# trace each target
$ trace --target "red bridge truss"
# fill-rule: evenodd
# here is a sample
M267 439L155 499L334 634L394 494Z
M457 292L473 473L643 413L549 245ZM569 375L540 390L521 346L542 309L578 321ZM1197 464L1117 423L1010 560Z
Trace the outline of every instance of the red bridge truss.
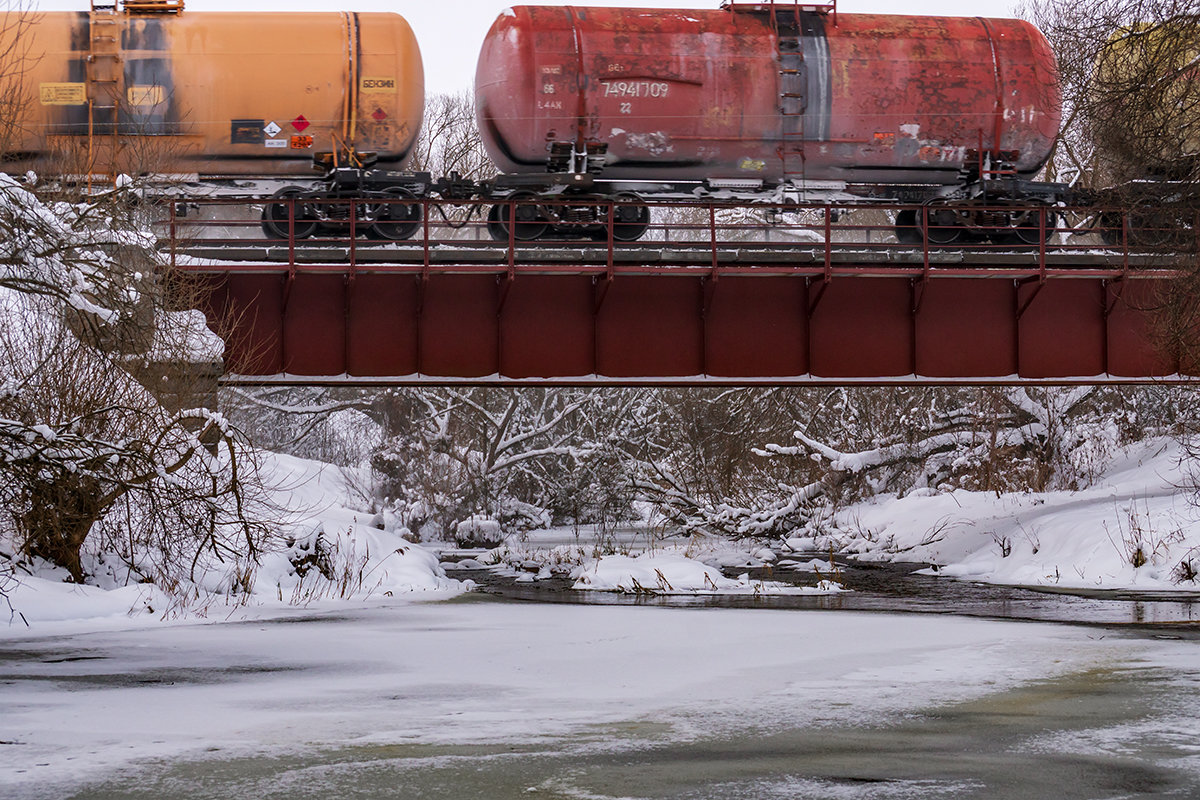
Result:
M489 237L486 206L430 200L406 201L405 212L416 232L401 242L365 240L378 204L343 202L311 238L266 238L261 227L262 200L190 200L174 204L162 231L174 265L197 278L197 304L227 342L226 381L249 383L701 384L1132 382L1185 379L1155 345L1156 310L1182 237L1178 231L1131 231L1122 217L1067 209L1030 215L1027 230L965 245L900 244L893 229L898 206L857 207L700 204L651 206L650 228L638 242L613 241L613 210L600 210L609 223L559 241L522 241L506 228L507 242Z

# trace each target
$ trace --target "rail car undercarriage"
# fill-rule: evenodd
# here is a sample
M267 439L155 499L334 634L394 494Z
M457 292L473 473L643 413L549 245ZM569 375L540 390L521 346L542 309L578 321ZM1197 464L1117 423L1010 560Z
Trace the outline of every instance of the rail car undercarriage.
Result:
M760 182L719 180L678 183L598 180L589 172L502 176L492 181L474 182L454 175L434 181L429 174L367 168L337 168L311 187L287 186L277 191L262 209L262 227L268 238L301 239L333 233L396 241L411 239L423 225L420 199L436 194L446 200L481 200L491 204L487 211L487 231L495 241L594 240L638 241L652 225L647 201L676 201L682 204L725 202L762 207L766 220L784 206L817 202L845 211L859 205L887 202L910 206L895 216L895 234L900 243L946 245L988 242L1016 246L1036 246L1054 233L1059 221L1055 207L1065 201L1069 190L1064 184L1034 182L1016 177L974 180L958 186L918 185L884 186L821 182L767 186Z

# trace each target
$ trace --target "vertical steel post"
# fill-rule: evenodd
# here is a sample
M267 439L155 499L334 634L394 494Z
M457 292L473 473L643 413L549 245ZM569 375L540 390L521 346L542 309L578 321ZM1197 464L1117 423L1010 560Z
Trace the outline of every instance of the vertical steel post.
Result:
M289 269L294 271L295 265L295 230L296 202L294 197L288 198L288 209L289 213L288 220L288 241Z
M352 276L355 270L356 260L357 230L356 224L357 208L357 202L353 197L349 201L349 263L350 272Z
M921 217L919 229L922 240L923 264L923 269L927 274L930 268L929 231L929 207L924 205L921 208Z
M827 205L824 208L824 237L825 241L824 256L825 280L827 284L832 278L832 211L831 206Z
M609 200L607 206L607 217L606 221L607 239L607 260L606 264L607 272L611 275L614 269L614 249L615 231L614 227L615 207L615 201Z
M716 270L718 263L718 251L716 227L716 213L714 204L709 203L709 227L711 255L711 262L713 270Z
M1039 256L1039 268L1043 275L1045 274L1046 266L1047 238L1048 240L1047 219L1046 210L1044 206L1039 206L1038 212Z

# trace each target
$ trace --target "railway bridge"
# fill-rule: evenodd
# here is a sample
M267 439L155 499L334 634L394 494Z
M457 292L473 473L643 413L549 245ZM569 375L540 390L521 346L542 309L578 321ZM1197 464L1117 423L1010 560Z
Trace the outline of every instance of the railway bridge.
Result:
M1143 382L1187 379L1155 345L1155 311L1180 244L1176 235L1131 237L1127 230L1097 230L1093 211L1044 211L1014 237L938 246L898 242L893 221L903 207L759 206L696 203L651 209L649 229L639 242L615 241L611 208L607 227L567 241L523 241L520 224L490 237L486 208L433 200L410 200L402 218L413 220L414 236L397 242L363 239L363 209L346 208L341 223L324 224L309 238L267 236L261 231L262 200L220 199L175 203L163 227L163 244L177 268L195 276L196 302L227 343L225 382L333 384L742 384Z

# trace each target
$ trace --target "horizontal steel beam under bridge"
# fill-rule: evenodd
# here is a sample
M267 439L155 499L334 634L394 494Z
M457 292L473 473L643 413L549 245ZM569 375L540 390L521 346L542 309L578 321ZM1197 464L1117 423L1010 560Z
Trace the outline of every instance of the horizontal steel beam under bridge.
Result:
M754 259L755 267L728 257L710 266L664 266L611 251L595 266L578 247L570 258L548 259L544 255L504 263L504 247L496 259L440 254L375 264L301 263L294 253L287 263L194 261L185 267L199 278L200 305L228 344L225 381L239 383L470 384L747 384L1117 382L1179 381L1178 365L1155 349L1153 327L1159 293L1172 274L1165 270L1130 268L1128 255L1111 265L1080 256L1074 268L1066 254L956 254L950 264L932 265L928 253L883 264L845 252L793 251L785 264Z

